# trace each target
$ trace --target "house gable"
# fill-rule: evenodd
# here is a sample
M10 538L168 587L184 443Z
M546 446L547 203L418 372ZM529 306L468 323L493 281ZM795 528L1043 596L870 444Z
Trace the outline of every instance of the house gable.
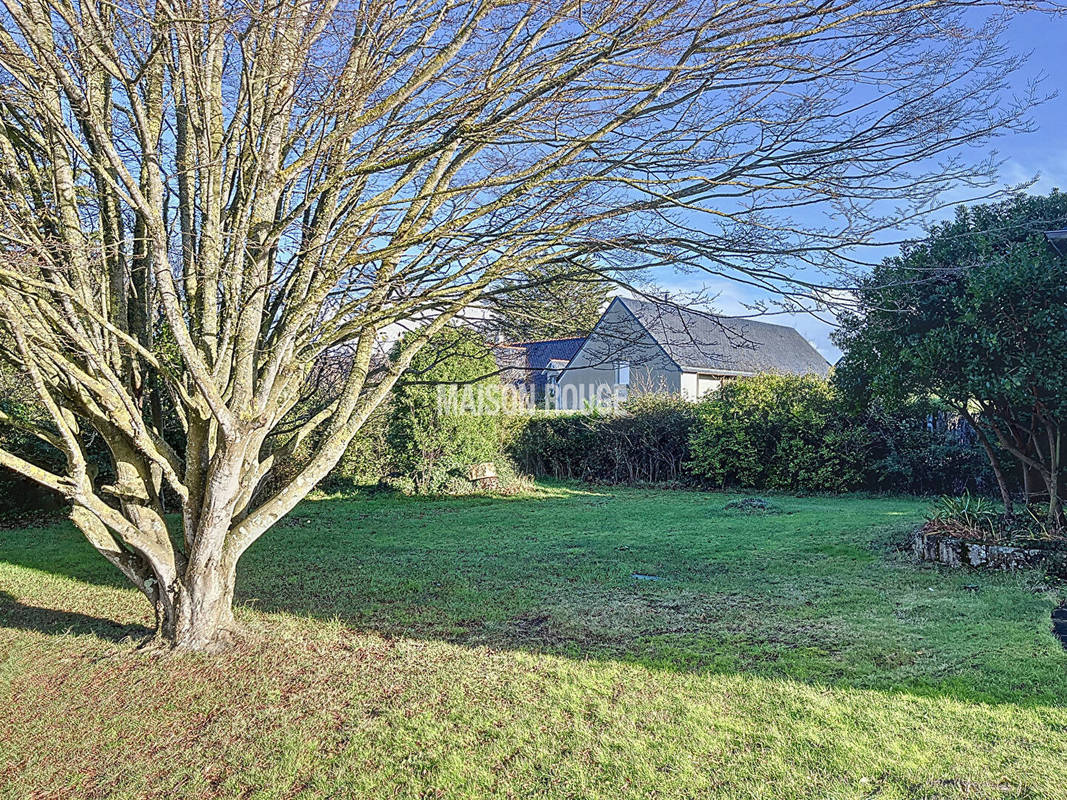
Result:
M558 383L561 398L565 401L562 407L574 409L582 407L586 399L594 397L601 386L614 390L618 381L620 365L627 369L629 385L645 390L675 392L680 391L680 368L619 298L615 298L605 311L589 336L562 371Z
M670 357L683 371L735 376L772 372L826 376L831 365L795 328L745 318L725 316L642 300L625 299L620 300Z

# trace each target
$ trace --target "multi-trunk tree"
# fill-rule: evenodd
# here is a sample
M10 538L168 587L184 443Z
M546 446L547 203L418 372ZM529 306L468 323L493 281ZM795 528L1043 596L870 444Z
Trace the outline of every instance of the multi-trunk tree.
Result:
M964 157L972 146L1021 120L1030 99L1004 100L1004 78L1018 63L999 45L996 19L974 27L973 3L942 0L793 0L755 4L702 0L357 0L251 2L4 0L0 36L0 342L5 357L30 389L39 414L0 418L31 433L59 456L47 466L1 450L0 463L65 495L80 531L154 604L161 636L181 648L205 649L222 645L233 632L232 600L240 556L324 477L424 343L460 311L507 282L577 262L611 275L667 264L735 278L793 295L814 293L850 267L842 252L929 209L947 186L987 182L993 165ZM317 406L307 384L325 355L343 346L345 373ZM403 319L425 323L398 351L382 352L379 331ZM107 443L111 463L98 473L85 450L90 434ZM799 262L829 271L804 280L790 270ZM317 448L294 469L292 459L312 436ZM181 524L169 529L166 512L176 511Z

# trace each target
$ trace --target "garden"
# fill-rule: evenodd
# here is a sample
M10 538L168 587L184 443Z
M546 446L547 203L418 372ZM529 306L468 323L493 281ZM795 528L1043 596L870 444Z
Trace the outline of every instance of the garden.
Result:
M767 798L825 800L1064 798L1067 757L1067 476L1067 194L1025 195L1061 163L1063 119L1053 115L1064 4L1050 0L876 0L449 2L101 3L4 3L0 85L0 800L278 798ZM524 414L501 400L520 388L546 408ZM582 413L555 413L580 380ZM1045 151L1023 142L1046 121ZM830 340L802 341L813 318ZM1042 45L1049 77L1026 61ZM631 335L601 325L618 312ZM796 326L746 325L753 316Z
M929 503L904 497L762 494L762 504L741 493L609 487L547 481L509 497L424 498L382 491L318 495L304 503L243 559L237 595L237 618L253 634L224 655L133 653L154 622L144 599L66 523L0 531L0 796L11 797L516 797L1061 798L1067 749L1067 654L1050 633L1050 611L1064 596L1035 572L960 572L917 561L908 544Z

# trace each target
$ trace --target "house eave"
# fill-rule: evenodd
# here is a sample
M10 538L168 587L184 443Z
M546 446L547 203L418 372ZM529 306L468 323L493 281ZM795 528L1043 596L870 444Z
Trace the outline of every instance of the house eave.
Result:
M680 369L682 373L691 373L713 375L719 375L733 377L754 377L760 373L752 371L728 370L717 368L689 366L681 366Z

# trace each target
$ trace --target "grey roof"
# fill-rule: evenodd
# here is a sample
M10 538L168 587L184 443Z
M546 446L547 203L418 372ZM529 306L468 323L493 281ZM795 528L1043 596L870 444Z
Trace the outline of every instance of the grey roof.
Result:
M585 337L574 337L570 338L534 341L518 343L512 346L525 347L529 369L542 370L548 367L551 361L556 360L570 361L585 342Z
M795 328L745 318L724 316L682 308L669 304L626 298L615 298L629 310L676 364L684 370L719 371L727 373L756 373L773 372L827 376L830 364Z
M514 382L520 383L527 382L541 387L548 381L548 372L553 366L554 361L570 362L585 341L585 337L573 337L562 339L539 340L506 344L497 347L497 360L499 365L515 372L516 376L511 378Z

